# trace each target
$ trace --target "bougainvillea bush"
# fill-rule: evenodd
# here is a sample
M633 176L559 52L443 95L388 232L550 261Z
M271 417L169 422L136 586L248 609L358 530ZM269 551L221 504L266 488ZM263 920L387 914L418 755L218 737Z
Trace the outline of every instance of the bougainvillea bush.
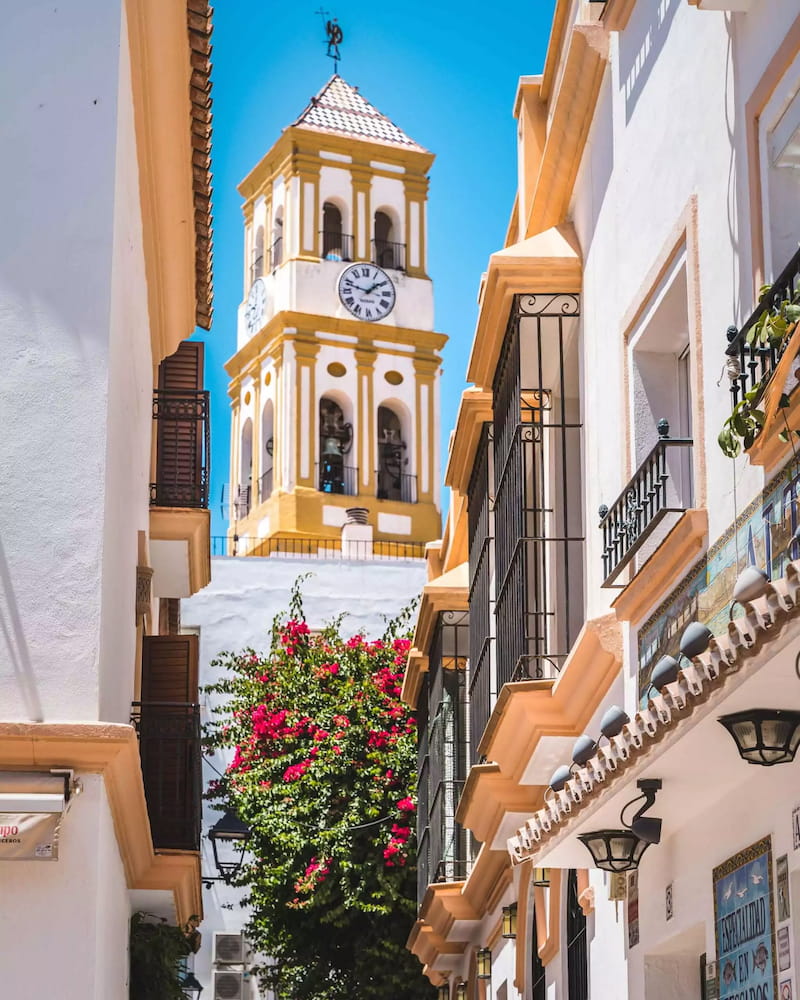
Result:
M274 620L270 652L262 655L251 650L222 656L215 664L223 679L207 688L219 706L206 734L208 745L233 753L231 765L206 794L222 809L232 809L253 830L239 883L247 887L252 917L246 933L255 950L272 958L259 972L262 981L290 1000L379 1000L428 997L432 992L417 962L404 947L415 917L415 719L398 697L408 649L408 611L389 624L381 639L370 641L359 635L343 638L340 620L312 635L304 619L300 592L294 589L289 614Z

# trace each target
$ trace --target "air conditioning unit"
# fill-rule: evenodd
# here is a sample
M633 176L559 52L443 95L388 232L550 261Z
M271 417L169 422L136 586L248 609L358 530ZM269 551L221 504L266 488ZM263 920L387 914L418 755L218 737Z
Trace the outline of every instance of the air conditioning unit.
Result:
M213 944L213 963L222 965L241 964L245 963L245 948L244 937L242 933L215 932Z
M245 1000L245 973L240 971L224 970L215 970L213 974L213 1000Z

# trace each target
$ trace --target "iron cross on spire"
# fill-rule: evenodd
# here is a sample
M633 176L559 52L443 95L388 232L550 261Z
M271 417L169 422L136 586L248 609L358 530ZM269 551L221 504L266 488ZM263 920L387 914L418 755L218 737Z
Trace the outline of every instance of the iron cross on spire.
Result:
M316 12L322 18L325 28L327 39L327 56L334 60L334 73L338 74L338 66L341 56L339 47L343 40L343 32L338 23L337 18L330 19L329 12L320 7Z

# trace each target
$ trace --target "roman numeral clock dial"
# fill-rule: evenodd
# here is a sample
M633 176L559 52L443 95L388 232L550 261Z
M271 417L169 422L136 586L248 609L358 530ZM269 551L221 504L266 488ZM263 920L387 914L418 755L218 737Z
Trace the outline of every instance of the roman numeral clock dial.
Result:
M358 262L349 266L341 273L338 283L338 291L341 302L350 313L358 319L368 321L378 321L389 315L395 304L396 295L394 285L391 279L381 268L369 263Z

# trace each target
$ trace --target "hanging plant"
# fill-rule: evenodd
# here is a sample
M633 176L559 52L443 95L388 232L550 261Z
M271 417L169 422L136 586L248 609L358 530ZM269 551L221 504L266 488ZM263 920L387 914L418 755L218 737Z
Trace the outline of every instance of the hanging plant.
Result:
M143 912L135 912L131 918L130 931L130 961L129 1000L185 1000L185 995L181 987L180 963L195 947L198 936L196 929L197 918L193 916L184 928L169 924L166 920Z
M720 448L727 457L734 458L743 450L748 451L764 427L767 416L761 405L766 390L775 369L754 385L734 407L731 414L726 420L718 437ZM766 309L747 332L745 340L750 349L768 348L775 351L777 359L781 357L800 319L800 289ZM759 302L763 302L774 286L766 285L760 290ZM789 397L782 393L778 409L786 409L789 405ZM787 441L791 432L787 425L778 435L782 441Z

